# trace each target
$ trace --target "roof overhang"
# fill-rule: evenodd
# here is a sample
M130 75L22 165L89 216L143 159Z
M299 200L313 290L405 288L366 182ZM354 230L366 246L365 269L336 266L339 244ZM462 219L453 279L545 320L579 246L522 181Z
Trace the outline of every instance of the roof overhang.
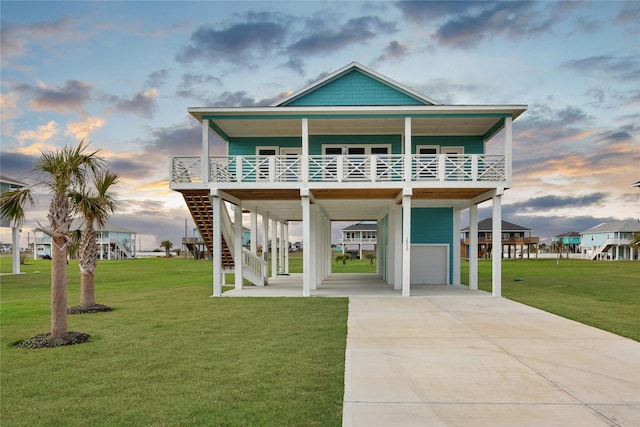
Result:
M313 107L247 107L219 108L199 107L189 108L188 112L200 122L208 118L212 130L225 140L236 137L300 137L302 133L301 118L309 119L309 134L403 134L405 127L405 117L411 117L412 135L476 135L489 139L502 129L505 117L518 118L528 107L524 105L476 105L472 106L458 105L426 105L424 106L367 106Z

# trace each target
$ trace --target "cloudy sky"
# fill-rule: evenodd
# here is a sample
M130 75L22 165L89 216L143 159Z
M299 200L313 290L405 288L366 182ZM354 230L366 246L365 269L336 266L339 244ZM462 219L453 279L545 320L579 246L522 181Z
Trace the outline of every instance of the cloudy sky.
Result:
M504 219L533 229L535 235L545 238L568 231L583 231L601 222L640 217L640 190L629 185L640 180L640 2L490 2L332 1L251 2L247 1L79 2L15 2L1 1L1 175L31 183L30 169L41 150L52 150L85 138L108 159L110 168L123 178L118 190L121 205L112 222L139 232L142 249L152 249L168 238L178 246L189 214L179 193L168 190L168 156L199 154L202 134L198 122L186 114L189 106L264 106L355 60L434 99L450 104L528 104L529 110L514 122L514 186L504 195ZM26 230L45 220L48 198L42 194L40 204L29 211ZM480 209L480 219L490 216L490 207ZM11 240L8 230L3 228L2 241Z

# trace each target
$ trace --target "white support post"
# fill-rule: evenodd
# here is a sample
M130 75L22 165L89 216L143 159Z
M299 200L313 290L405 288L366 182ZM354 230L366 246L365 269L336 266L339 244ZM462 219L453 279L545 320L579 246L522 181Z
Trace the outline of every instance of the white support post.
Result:
M398 290L402 289L402 264L403 240L402 235L403 231L402 222L402 207L396 206L394 208L394 234L393 232L394 239L393 243L394 249L394 259L393 263L394 279L394 289Z
M269 231L269 220L268 213L263 215L262 216L263 239L262 252L262 254L263 260L267 261L268 259L269 245L268 247Z
M242 219L242 209L241 205L234 205L234 263L235 285L235 289L239 290L243 288L244 277L243 276L243 255L242 236L243 232Z
M406 195L406 188L402 198L402 297L410 297L410 287L411 279L410 275L411 267L410 260L411 262L411 191Z
M222 296L222 281L223 277L222 270L222 259L221 252L222 248L221 217L222 201L220 197L212 195L213 223L213 251L212 255L213 271L213 296Z
M284 273L285 271L284 267L285 263L285 255L288 251L286 246L285 235L285 223L280 221L279 226L279 238L280 243L279 256L279 273Z
M506 117L504 123L504 131L505 142L504 146L505 154L505 165L506 181L510 184L512 180L512 117Z
M301 143L302 147L302 183L309 183L309 131L308 118L302 118L302 139Z
M492 244L493 248L492 255L492 295L495 297L501 297L501 272L502 250L501 207L501 198L504 192L503 189L499 188L493 197L492 232Z
M469 261L469 288L472 290L478 290L478 206L474 204L470 206L469 217L470 224L469 231L469 251L468 255Z
M310 206L310 219L309 223L310 233L310 238L308 246L305 242L305 250L309 251L312 261L309 266L311 283L310 281L310 290L317 290L317 229L318 214L315 203Z
M20 274L20 227L12 227L12 274Z
M405 123L404 146L404 181L410 182L412 173L411 174L412 159L411 161L412 149L412 128L411 117L405 117Z
M207 183L209 182L209 177L210 173L209 168L210 168L209 157L209 119L202 119L202 161L201 159L202 167L202 182Z
M289 274L289 226L288 222L286 222L282 225L284 225L284 234L285 250L284 271L285 274Z
M269 277L275 278L277 275L277 260L278 262L277 253L277 222L273 219L271 219L271 225L270 223L271 231L271 249L270 253L271 261L271 276Z
M310 296L311 284L311 267L312 262L311 251L311 236L310 221L311 217L310 212L310 197L307 195L301 195L302 213L303 241L303 296Z
M461 269L460 260L461 256L460 243L460 210L455 208L453 210L453 261L453 272L452 277L451 284L457 285L461 285Z
M257 253L257 211L251 211L250 214L250 250L255 256Z

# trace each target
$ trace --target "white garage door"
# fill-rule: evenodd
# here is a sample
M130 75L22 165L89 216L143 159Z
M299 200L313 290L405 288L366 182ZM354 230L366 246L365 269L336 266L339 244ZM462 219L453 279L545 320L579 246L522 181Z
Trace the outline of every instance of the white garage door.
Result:
M448 284L449 245L411 245L411 284Z

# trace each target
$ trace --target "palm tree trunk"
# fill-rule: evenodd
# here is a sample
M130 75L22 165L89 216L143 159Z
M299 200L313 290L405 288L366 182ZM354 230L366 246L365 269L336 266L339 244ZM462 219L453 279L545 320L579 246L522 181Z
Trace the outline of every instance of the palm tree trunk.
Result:
M81 272L81 299L80 303L82 307L89 307L95 305L95 288L94 283L95 271L97 263L97 251L96 240L97 234L91 223L87 223L85 231L82 233L79 251L79 265Z
M95 289L94 280L95 274L86 271L81 273L81 306L87 308L95 305Z
M66 238L71 222L69 201L65 194L55 194L51 202L48 216L50 221L52 232L56 234L52 236L51 299L51 338L62 338L66 336L68 331L67 326L67 242Z
M62 338L66 336L68 331L67 326L67 291L66 287L67 279L67 266L66 262L67 258L67 253L64 239L54 237L52 247L51 287L51 338Z

